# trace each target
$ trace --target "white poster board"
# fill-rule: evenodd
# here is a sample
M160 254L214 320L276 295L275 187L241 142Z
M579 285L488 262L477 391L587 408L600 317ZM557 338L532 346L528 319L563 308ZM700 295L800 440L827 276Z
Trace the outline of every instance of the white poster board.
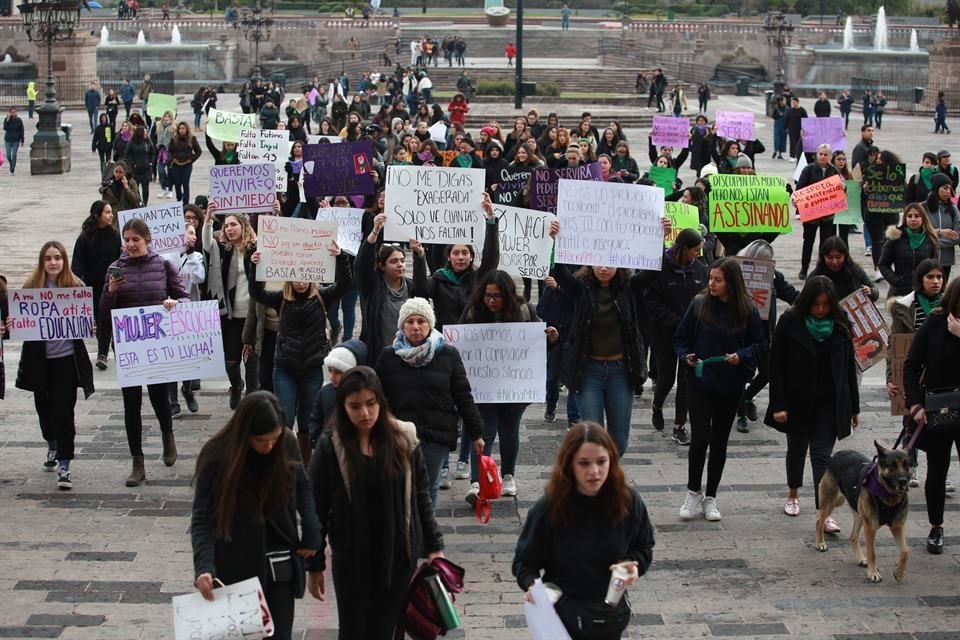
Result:
M445 325L443 331L445 341L456 348L461 354L475 403L534 403L545 402L546 365L547 347L546 324L542 322L517 322L513 323L500 323Z
M287 177L285 165L289 158L291 145L288 131L284 130L258 129L242 129L240 133L240 140L237 151L240 162L244 164L256 164L269 163L273 165L275 170L275 189L281 191L285 189Z
M494 205L494 211L497 217L500 251L499 269L512 275L542 280L549 275L551 258L554 241L549 235L551 222L557 218L551 213L532 210L504 205Z
M557 216L560 222L560 233L557 239L555 261L559 263L615 267L660 271L663 248L663 234L661 219L664 209L664 192L660 187L618 183L560 179L557 204Z
M356 256L362 240L362 234L361 227L364 210L359 208L333 207L320 207L317 211L316 221L335 223L337 227L337 241L343 251L351 255Z
M224 357L219 310L217 300L179 303L169 312L161 305L115 309L111 313L119 387L126 387L220 377L225 375Z
M136 218L144 221L150 230L151 236L150 246L154 252L161 254L179 254L185 245L185 222L182 203L177 202L158 204L142 208L125 210L118 213L118 225L121 230L129 220ZM121 247L124 241L121 236ZM198 236L201 229L197 229Z
M246 640L258 640L273 636L274 624L271 618L265 627L261 609L261 586L258 578L251 578L240 582L213 589L213 601L206 601L198 591L172 597L174 625L174 640L224 640L232 638Z
M531 594L535 603L524 602L524 608L525 619L532 640L570 640L570 636L560 619L541 579L537 578L532 588Z
M262 255L256 271L256 280L265 282L288 281L327 283L333 282L335 277L336 258L329 253L329 248L338 235L336 223L317 220L264 216L259 219L258 249Z
M276 200L275 167L270 163L254 164L220 165L211 166L209 170L209 200L216 205L218 215L237 213L270 212Z
M322 140L332 144L342 143L344 141L337 135L325 135L313 134L315 135L308 134L307 139L309 144L318 144Z
M424 244L463 244L480 245L483 241L485 219L481 207L481 201L485 186L485 169L451 167L401 166L388 166L385 199L386 222L383 235L386 241L408 241L415 238Z
M42 341L82 339L94 337L94 325L95 311L93 307L93 292L91 287L75 287L71 288L13 289L8 290L9 316L12 321L9 339L17 341Z

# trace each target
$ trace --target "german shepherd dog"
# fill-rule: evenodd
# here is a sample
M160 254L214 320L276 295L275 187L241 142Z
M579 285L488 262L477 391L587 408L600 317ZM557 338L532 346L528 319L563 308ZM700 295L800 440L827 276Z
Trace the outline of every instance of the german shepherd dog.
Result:
M911 469L911 459L905 451L887 449L874 441L878 456L874 462L860 452L845 450L834 454L819 485L819 508L816 523L816 548L820 551L827 551L823 528L825 520L846 500L855 511L853 528L850 538L859 567L867 567L868 580L876 583L882 580L876 561L875 538L879 528L887 524L899 547L899 555L893 575L898 582L904 578L908 557L904 528L908 512L908 487ZM866 546L866 558L860 544L860 530L863 529Z

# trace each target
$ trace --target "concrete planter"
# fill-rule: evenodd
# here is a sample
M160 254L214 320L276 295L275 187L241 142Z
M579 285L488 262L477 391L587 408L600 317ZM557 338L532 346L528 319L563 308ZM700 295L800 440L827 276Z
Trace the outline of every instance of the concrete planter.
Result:
M510 9L505 7L496 7L485 10L485 15L489 26L496 27L504 27L508 25L510 13Z

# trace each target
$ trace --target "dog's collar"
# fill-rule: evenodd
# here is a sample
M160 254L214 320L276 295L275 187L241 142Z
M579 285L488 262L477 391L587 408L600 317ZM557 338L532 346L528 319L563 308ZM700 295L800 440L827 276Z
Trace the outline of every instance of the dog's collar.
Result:
M879 477L878 469L878 465L875 460L869 467L863 480L862 485L871 496L885 502L894 502L898 497L896 493L890 491L882 482Z

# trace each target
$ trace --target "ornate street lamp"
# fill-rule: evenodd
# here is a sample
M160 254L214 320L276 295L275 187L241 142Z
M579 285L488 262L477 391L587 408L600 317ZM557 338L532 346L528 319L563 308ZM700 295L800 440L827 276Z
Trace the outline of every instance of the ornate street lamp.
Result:
M45 100L38 110L38 126L31 148L31 174L62 174L70 171L70 141L60 127L62 107L57 103L52 61L53 42L71 40L80 19L81 0L24 0L18 7L26 35L30 41L47 44L47 71Z
M764 28L767 34L768 45L777 49L777 65L776 78L774 82L774 97L782 94L785 85L784 74L783 51L785 47L790 46L794 27L781 11L767 13L764 22Z
M260 43L270 40L270 29L273 24L273 19L269 17L264 16L261 4L261 0L257 0L256 4L251 13L243 17L240 21L242 27L245 40L253 40L255 48L255 61L254 72L252 78L254 80L262 79L260 61Z

